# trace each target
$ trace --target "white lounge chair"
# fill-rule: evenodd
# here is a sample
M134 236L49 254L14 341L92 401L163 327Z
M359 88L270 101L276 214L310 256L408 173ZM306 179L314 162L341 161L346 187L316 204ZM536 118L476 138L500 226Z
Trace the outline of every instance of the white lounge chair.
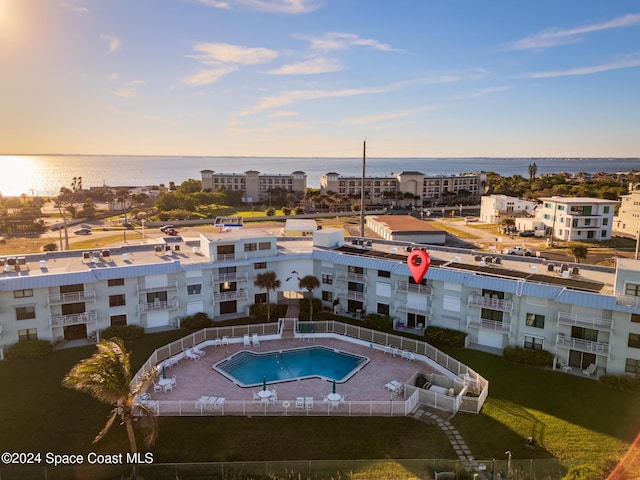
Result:
M185 357L191 360L196 361L200 359L201 357L201 356L196 354L190 349L189 349L185 351Z
M221 342L222 346L228 345L229 340L228 337L229 336L223 336Z
M213 405L214 409L222 409L223 406L225 401L225 397L218 397L215 401Z
M199 346L200 345L195 345L197 346L192 347L192 352L202 357L206 355L206 351L202 350Z
M251 343L250 338L248 334L244 334L243 337L243 342L245 347L250 347L251 345Z
M253 392L253 401L256 402L260 402L261 400L261 396L260 398L259 393L260 392L257 391Z
M158 383L153 382L154 393L155 392L163 391L163 387L162 386L157 384Z
M591 376L596 372L597 368L597 366L593 363L591 363L584 371L583 369L583 374L587 376Z
M306 397L305 400L305 409L308 411L313 410L313 404L314 402L313 397Z
M395 380L393 380L385 384L385 388L392 392L395 395L402 393L403 387L402 383L399 382Z
M296 409L304 409L304 403L305 405L304 397L296 397L296 401L295 406Z
M385 345L384 350L384 354L391 354L391 346L389 345Z
M258 335L255 332L252 337L252 343L254 347L256 346L260 346L260 343Z
M221 346L222 344L222 340L220 338L216 338L214 341L214 346Z

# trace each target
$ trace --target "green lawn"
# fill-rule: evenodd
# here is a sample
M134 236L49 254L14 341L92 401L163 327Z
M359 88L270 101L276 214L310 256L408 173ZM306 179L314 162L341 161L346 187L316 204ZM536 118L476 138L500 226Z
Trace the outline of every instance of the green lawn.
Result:
M557 459L566 465L578 463L601 463L612 457L619 458L640 428L640 395L611 389L589 379L508 363L500 357L474 351L453 349L450 353L482 374L490 380L490 394L481 415L459 414L452 419L477 459L504 458L504 451L511 450L514 458ZM407 418L235 417L218 417L176 418L162 417L160 421L160 436L153 450L156 462L187 462L276 460L457 458L438 427ZM108 416L109 407L95 401L88 396L62 387L59 382L76 362L92 354L93 346L56 351L47 357L33 360L0 362L0 384L4 386L0 411L0 444L8 451L26 451L82 453L93 450L108 453L127 450L126 435L122 427L115 426L110 434L97 445L90 444ZM185 332L171 331L151 335L129 344L136 369L155 348L181 336ZM523 439L532 435L540 445L533 449L525 446Z

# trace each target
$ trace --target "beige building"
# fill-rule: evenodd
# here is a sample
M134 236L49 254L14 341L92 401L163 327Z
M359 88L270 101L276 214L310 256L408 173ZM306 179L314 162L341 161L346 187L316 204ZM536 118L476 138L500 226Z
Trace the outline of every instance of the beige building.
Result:
M243 200L247 203L260 202L267 201L269 197L269 191L275 189L281 189L296 192L306 193L307 181L306 173L301 171L295 171L290 174L263 174L254 170L249 170L243 173L218 173L211 170L202 170L201 173L203 190L233 190L242 192Z
M382 205L413 206L417 207L442 205L460 203L459 195L463 191L468 192L467 203L479 203L486 183L486 172L479 172L471 174L427 176L420 172L412 171L404 171L399 173L394 177L366 177L364 186L365 194L365 204ZM362 178L356 177L345 177L335 172L329 172L321 177L320 182L322 193L333 192L344 196L352 195L360 197L362 185Z
M613 231L617 233L635 237L639 235L640 227L640 183L636 184L629 184L629 194L621 196L621 204L618 212L618 216L614 218L614 222Z
M408 215L385 215L373 216L366 216L366 226L374 232L387 240L392 241L415 242L415 243L437 245L444 245L446 241L446 232L434 226L433 221L423 221Z
M614 206L619 202L612 200L607 200L585 197L565 197L556 196L552 197L542 197L538 199L543 203L536 209L536 217L542 220L546 227L550 228L554 238L565 241L599 241L611 239L612 233Z

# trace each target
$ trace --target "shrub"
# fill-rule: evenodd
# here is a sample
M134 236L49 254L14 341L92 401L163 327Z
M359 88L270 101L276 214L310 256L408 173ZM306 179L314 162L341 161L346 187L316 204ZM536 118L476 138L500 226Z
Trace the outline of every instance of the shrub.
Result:
M203 312L200 312L193 315L183 318L180 323L180 327L190 330L198 330L212 326L212 321L207 314Z
M52 351L53 347L50 341L35 339L21 341L7 348L6 355L8 359L25 359L39 357L47 355Z
M300 318L309 318L309 300L310 299L306 298L299 299ZM322 311L322 304L321 300L317 298L313 298L312 300L314 316L318 313Z
M144 333L144 329L142 326L134 325L120 325L116 326L111 326L105 329L101 334L101 338L109 338L118 337L126 341L135 340L143 337Z
M505 347L503 351L503 355L505 359L512 362L538 366L545 367L553 365L553 354L545 350L533 350L520 347L513 347Z
M47 243L49 244L45 244L42 248L43 252L56 251L57 251L58 247L56 243Z
M266 216L275 216L276 212L277 211L273 208L268 208L266 212Z
M392 318L388 315L379 314L375 313L370 313L365 316L363 321L363 325L368 328L379 331L389 332L393 330L393 323Z
M566 475L564 476L562 480L599 480L606 477L606 476L602 470L593 465L581 465L574 467L570 468Z
M428 326L425 331L424 336L426 342L433 345L459 347L464 347L467 334L465 332L433 326Z
M606 385L622 389L636 391L640 391L640 377L633 376L629 375L604 375L599 378L600 382Z
M258 319L267 320L268 315L267 308L267 303L260 303L251 305L250 310L250 316L254 317ZM278 318L282 318L286 315L287 307L286 305L271 304L271 321L277 321Z

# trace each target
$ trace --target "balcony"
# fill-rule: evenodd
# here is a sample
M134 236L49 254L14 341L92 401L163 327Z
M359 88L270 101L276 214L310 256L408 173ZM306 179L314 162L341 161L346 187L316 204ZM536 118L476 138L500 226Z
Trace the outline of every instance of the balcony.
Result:
M178 309L179 305L178 299L171 299L173 300L165 301L144 302L138 303L138 309L139 313L143 313L157 311L175 310Z
M246 290L241 289L236 291L231 291L216 293L215 292L213 298L215 303L219 303L224 301L243 300L248 300L248 294Z
M90 290L86 291L71 292L60 294L54 294L48 295L48 303L51 307L51 305L57 305L70 303L91 302L96 302L96 295L95 290Z
M558 312L558 324L561 325L575 326L611 332L613 327L613 321L607 319L576 314L574 314L567 312Z
M49 319L51 327L62 327L72 325L84 324L93 323L97 322L97 311L86 312L77 314L63 315L52 315Z
M153 292L170 291L178 291L178 281L168 282L160 285L151 285L147 286L144 282L138 283L137 288L138 294Z
M559 333L556 338L556 347L560 347L583 352L609 357L610 351L610 344L605 342L590 341L578 338L569 337Z
M220 262L226 262L238 260L244 260L266 258L273 256L277 253L272 249L267 250L259 250L245 251L233 253L223 254L217 254L215 257L215 261Z
M621 294L616 293L616 303L620 305L624 305L624 306L640 308L640 296L636 296Z
M420 308L420 307L409 306L404 302L395 302L395 313L411 313L426 316L428 321L431 311L429 307Z
M510 333L511 327L511 322L500 322L488 319L484 319L480 317L468 316L467 319L467 327L498 332L499 333Z
M412 284L406 281L397 281L395 287L396 292L409 292L421 294L429 296L433 295L432 294L432 290L431 286L425 285Z
M340 298L344 298L350 300L354 300L362 302L366 301L365 300L365 296L364 292L360 292L351 290L338 290L336 296Z
M511 312L513 308L513 300L508 300L495 298L491 298L480 295L474 294L470 294L468 297L468 306L481 308L485 308L500 311L507 312Z
M217 274L213 275L213 284L219 284L229 282L229 283L238 282L248 282L248 273L237 273Z
M349 281L366 284L367 283L367 279L366 275L346 272L340 272L336 274L336 279L340 281Z

